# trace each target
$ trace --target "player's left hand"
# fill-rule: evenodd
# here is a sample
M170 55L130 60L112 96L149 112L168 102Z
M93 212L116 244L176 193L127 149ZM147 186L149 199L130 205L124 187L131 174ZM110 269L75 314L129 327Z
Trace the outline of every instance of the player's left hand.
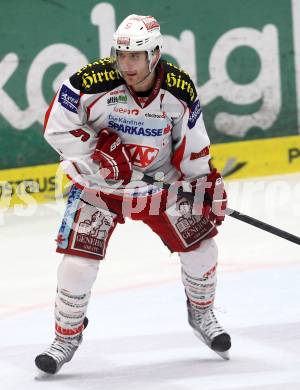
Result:
M214 168L211 173L207 175L204 179L199 179L193 183L194 198L194 202L198 202L198 198L202 198L202 205L201 214L217 225L221 225L225 218L225 211L227 207L227 196L224 185L223 179L219 172ZM199 209L198 204L196 209Z

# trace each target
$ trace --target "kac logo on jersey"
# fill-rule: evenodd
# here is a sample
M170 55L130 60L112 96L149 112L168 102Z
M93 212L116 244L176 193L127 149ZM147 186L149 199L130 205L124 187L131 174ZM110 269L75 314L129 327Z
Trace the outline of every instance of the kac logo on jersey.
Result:
M197 120L200 116L202 111L199 100L196 100L193 104L191 108L189 117L188 121L188 125L189 129L192 129L195 125Z
M80 96L78 95L65 85L62 85L59 96L58 100L64 108L74 113L77 113L78 106L79 104Z
M143 168L147 167L150 163L151 164L157 155L159 151L159 149L147 146L138 145L134 144L125 144L126 148L129 152L130 153L133 165Z

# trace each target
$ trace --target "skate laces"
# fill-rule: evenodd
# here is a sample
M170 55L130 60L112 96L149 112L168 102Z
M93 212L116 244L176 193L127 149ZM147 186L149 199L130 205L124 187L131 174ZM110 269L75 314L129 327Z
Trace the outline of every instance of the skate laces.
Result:
M45 353L46 354L51 356L59 363L68 359L72 357L74 353L80 344L81 338L75 338L71 340L64 340L56 336L54 340L50 346Z
M219 323L214 313L213 308L209 308L209 309L203 311L192 308L192 314L196 323L200 328L211 340L220 334L225 333L225 331Z

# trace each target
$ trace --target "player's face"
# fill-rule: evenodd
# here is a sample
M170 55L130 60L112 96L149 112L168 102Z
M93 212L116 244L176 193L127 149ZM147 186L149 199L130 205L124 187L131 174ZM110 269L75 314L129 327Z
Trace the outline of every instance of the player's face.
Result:
M142 82L149 73L148 63L147 56L146 52L133 52L117 51L117 57L118 65L127 84L135 89L135 87L138 83Z

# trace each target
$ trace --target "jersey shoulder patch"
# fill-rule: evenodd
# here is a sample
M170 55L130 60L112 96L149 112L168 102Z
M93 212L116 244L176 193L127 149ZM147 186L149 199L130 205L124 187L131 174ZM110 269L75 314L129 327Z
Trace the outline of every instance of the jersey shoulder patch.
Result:
M113 66L113 60L109 57L97 60L85 66L78 71L70 77L70 82L74 87L80 91L85 94L92 94L104 92L111 90L125 83L119 72Z
M194 84L189 75L189 74L182 69L175 65L169 62L163 60L161 61L164 72L164 79L162 83L162 87L168 91L173 95L179 99L183 101L190 107L191 107L197 96L197 92L195 88Z

